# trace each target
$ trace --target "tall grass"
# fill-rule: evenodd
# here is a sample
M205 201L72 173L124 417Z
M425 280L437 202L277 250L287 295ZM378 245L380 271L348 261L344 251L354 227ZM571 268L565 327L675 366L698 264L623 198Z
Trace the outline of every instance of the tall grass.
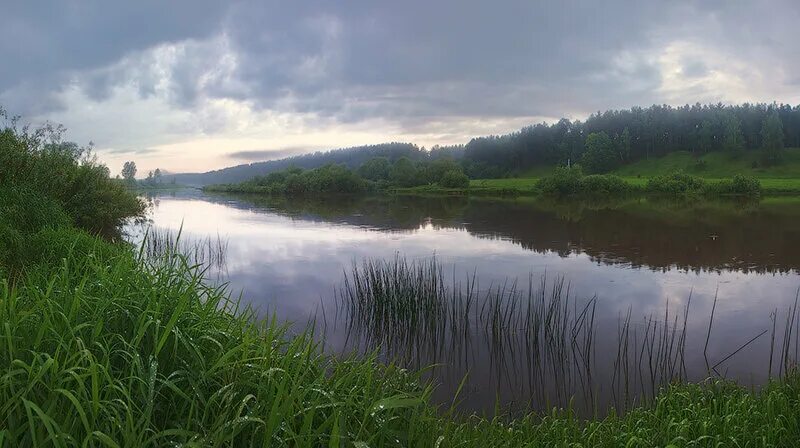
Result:
M211 236L196 238L183 234L182 229L178 231L151 226L144 229L141 241L134 241L139 244L141 254L149 259L156 260L180 255L186 258L190 264L201 265L205 268L213 268L217 270L223 270L227 264L228 241L218 234L215 237Z
M0 439L10 446L158 446L184 444L195 446L314 446L359 441L376 446L392 444L414 445L416 408L424 403L425 391L416 381L416 376L389 365L377 365L369 359L323 359L311 334L288 335L286 328L274 320L258 321L250 311L239 309L222 290L204 285L197 271L181 256L139 261L126 252L110 259L69 255L54 269L41 267L13 286L5 282L0 292L0 335L2 375L0 379Z

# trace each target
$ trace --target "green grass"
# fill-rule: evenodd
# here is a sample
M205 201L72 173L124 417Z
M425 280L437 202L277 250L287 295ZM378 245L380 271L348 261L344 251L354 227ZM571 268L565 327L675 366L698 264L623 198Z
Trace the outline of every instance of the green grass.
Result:
M340 359L323 356L309 333L293 335L274 319L262 321L230 300L225 292L202 284L197 271L187 266L179 256L146 265L125 248L101 256L107 243L80 237L82 250L75 252L75 231L59 235L62 262L39 265L13 286L6 281L0 289L0 367L0 438L5 446L222 446L363 447L408 446L473 447L561 446L565 447L670 446L789 446L800 437L800 379L792 375L758 393L716 380L702 385L673 386L661 393L650 406L635 408L627 414L585 421L576 417L568 410L510 420L504 417L459 416L430 404L430 388L420 383L417 373L378 363L373 357Z
M759 178L764 195L784 194L800 195L800 147L785 150L783 163L772 167L763 167L753 168L753 162L759 161L759 154L755 152L747 152L736 159L724 153L709 153L697 159L688 152L675 152L662 157L639 161L619 168L611 173L619 176L634 187L645 187L649 178L674 172L680 170L702 178L709 182L719 182L736 174L742 174ZM527 170L522 177L499 179L475 179L470 181L470 189L485 194L496 194L513 192L522 195L536 194L536 183L540 178L552 174L554 168L546 165ZM705 164L698 164L698 160L702 160Z
M736 158L724 153L718 152L708 153L696 159L690 152L683 151L671 153L662 157L642 160L619 168L612 173L624 177L649 177L666 174L678 170L682 170L691 174L711 179L731 177L736 174L743 174L765 179L795 179L800 178L800 148L785 149L783 163L770 167L753 167L753 163L759 163L760 154L756 151L749 151Z

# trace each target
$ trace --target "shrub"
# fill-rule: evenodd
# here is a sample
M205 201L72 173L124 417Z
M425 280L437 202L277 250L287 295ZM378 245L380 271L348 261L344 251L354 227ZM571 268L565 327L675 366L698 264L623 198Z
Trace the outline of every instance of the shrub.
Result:
M552 175L543 178L538 181L536 185L538 190L544 194L561 195L577 194L580 190L580 181L583 176L583 171L579 165L575 165L570 167L557 167Z
M665 175L655 176L647 181L646 190L651 193L677 195L683 194L698 193L704 189L705 183L703 179L680 171Z
M441 187L446 188L469 188L469 180L468 176L461 171L457 170L450 170L443 174L441 178L438 182Z
M724 180L713 185L709 186L709 191L721 194L737 195L744 196L758 196L761 192L761 184L759 180L751 176L747 176L738 174L728 180Z
M632 187L620 177L613 175L590 175L584 177L580 180L579 189L581 193L586 194L609 195L626 193L631 191Z
M94 233L113 236L128 217L142 216L146 206L121 183L110 178L108 168L96 162L89 150L72 143L60 143L60 131L47 128L30 133L25 127L21 130L11 127L0 130L0 187L23 189L37 198L28 197L20 199L26 207L35 208L46 198L50 202L57 204L75 225ZM52 203L46 210L52 213ZM62 225L56 221L53 225Z

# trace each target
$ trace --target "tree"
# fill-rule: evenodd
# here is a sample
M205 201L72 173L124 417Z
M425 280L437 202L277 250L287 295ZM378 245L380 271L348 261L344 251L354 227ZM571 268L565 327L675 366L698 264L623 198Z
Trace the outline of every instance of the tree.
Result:
M610 137L603 131L598 133L592 133L587 136L585 145L586 149L582 158L582 164L584 169L590 173L602 173L607 172L614 168L617 164L617 157L615 151L614 144Z
M124 162L124 164L121 172L123 179L131 183L135 181L135 176L137 172L137 168L135 162L131 161Z
M393 164L390 170L389 177L392 184L402 187L410 187L418 185L418 175L417 170L412 161L406 157L402 157Z
M702 153L706 153L710 152L713 146L714 140L714 132L712 123L708 120L704 120L697 129L697 146Z
M745 144L744 135L741 128L741 122L738 117L731 113L726 115L723 127L723 149L731 154L738 155L744 150Z
M764 119L761 132L762 142L762 158L764 163L768 165L778 163L781 159L784 146L783 126L780 118L775 111Z
M369 160L363 164L358 169L358 174L365 179L375 181L388 179L390 167L389 159L385 157L377 157Z
M460 170L450 170L443 174L441 178L438 182L441 187L446 188L465 188L469 187L469 178Z
M157 167L153 173L154 180L156 183L160 183L161 181L162 173L160 169L158 168Z
M628 127L625 127L622 134L618 140L618 147L619 157L621 161L626 161L630 160L631 152L631 135Z

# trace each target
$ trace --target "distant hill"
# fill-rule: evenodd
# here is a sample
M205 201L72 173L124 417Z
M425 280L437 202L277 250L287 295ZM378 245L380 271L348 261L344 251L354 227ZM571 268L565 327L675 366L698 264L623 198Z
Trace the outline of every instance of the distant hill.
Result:
M437 147L430 151L426 151L413 144L392 142L388 143L330 150L289 157L281 159L240 165L202 173L184 173L170 174L163 176L164 182L170 182L174 179L175 183L186 185L202 186L212 184L238 183L254 177L285 169L293 166L305 169L313 169L330 163L343 164L354 169L373 157L386 157L392 161L405 157L415 160L426 158L435 158L447 156L459 159L463 154L463 147L459 146L451 147Z
M334 150L233 167L205 173L164 176L169 182L173 177L178 184L203 185L215 183L238 183L253 177L294 166L306 169L314 168L330 163L344 164L354 169L373 157L386 157L392 160L402 157L413 159L433 158L445 155L461 160L465 171L473 180L521 176L546 167L580 163L587 172L606 172L628 166L630 172L653 168L651 160L659 160L659 168L671 160L662 157L676 152L681 166L688 165L686 158L698 159L709 153L726 153L740 162L724 166L741 168L777 165L784 147L800 148L800 106L772 103L730 105L718 104L704 105L698 104L675 107L664 105L598 112L589 116L585 121L562 119L557 122L536 124L508 134L473 138L467 144L426 151L410 143L391 143Z

